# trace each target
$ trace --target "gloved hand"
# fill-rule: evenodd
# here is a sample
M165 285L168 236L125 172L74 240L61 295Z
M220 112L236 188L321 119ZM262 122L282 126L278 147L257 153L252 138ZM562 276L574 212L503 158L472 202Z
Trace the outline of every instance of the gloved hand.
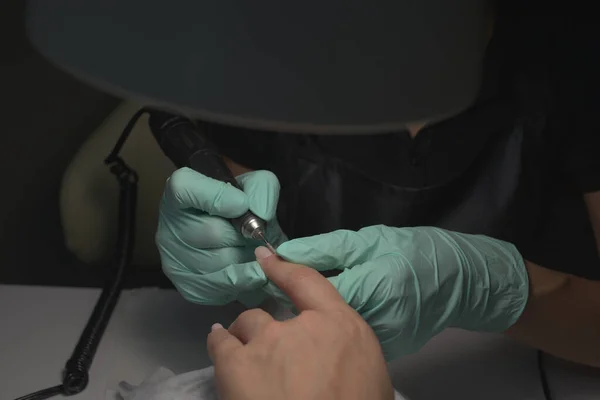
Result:
M239 217L249 209L267 222L266 237L275 247L287 239L275 219L280 187L276 176L268 171L254 171L238 176L237 180L243 192L230 185L205 176L188 168L183 168L174 172L167 182L160 206L156 243L159 250L163 270L184 298L192 302L207 305L222 305L238 299L248 306L256 306L267 296L259 289L266 284L267 278L255 259L254 250L261 242L243 238L225 218Z
M481 235L468 235L432 227L398 228L383 226L370 226L357 232L344 230L288 241L277 248L277 253L286 260L321 270L343 269L343 273L329 279L349 304L362 315L376 333L388 360L417 351L431 338L447 327L457 327L470 330L498 332L506 330L520 317L528 299L528 278L523 259L512 244ZM269 283L267 290L286 305L291 304L273 284Z

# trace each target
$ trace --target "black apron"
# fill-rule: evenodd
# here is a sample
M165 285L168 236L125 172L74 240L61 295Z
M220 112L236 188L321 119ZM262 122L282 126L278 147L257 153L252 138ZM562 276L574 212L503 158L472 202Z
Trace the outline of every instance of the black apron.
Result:
M386 177L361 167L360 154L369 152L368 141L380 140L374 137L335 137L311 136L297 137L281 134L270 138L278 156L269 167L280 177L282 189L278 218L283 229L290 238L309 236L341 229L357 230L363 227L379 224L397 227L434 226L465 233L484 234L514 243L525 258L546 267L593 279L600 279L600 265L591 228L581 193L561 180L551 171L554 154L546 141L547 113L529 97L522 104L511 97L501 97L485 102L455 118L425 129L412 141L405 132L388 135L396 138L407 137L392 151L371 155L370 161L390 165ZM394 169L407 168L415 179L411 184L398 184L393 180ZM443 158L432 163L438 171L427 171L428 148L433 157ZM543 90L520 87L520 91L543 96ZM395 150L404 163L396 163L389 157ZM560 220L553 231L548 221ZM420 156L409 155L416 148ZM460 153L461 144L467 149Z

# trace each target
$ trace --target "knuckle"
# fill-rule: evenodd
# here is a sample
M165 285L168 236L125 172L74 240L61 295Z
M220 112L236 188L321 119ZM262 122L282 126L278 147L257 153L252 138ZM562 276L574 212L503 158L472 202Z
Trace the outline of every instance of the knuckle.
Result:
M403 264L400 260L394 259L389 261L394 263L393 264L391 269L388 273L390 279L387 280L389 287L393 292L397 292L401 290L401 288L414 282L415 278L411 269Z
M382 224L374 225L362 228L357 232L364 237L392 237L393 235L392 228Z
M253 309L245 311L238 316L237 320L243 322L250 321L259 318L263 317L266 313L262 310L257 308L258 309Z
M188 186L189 178L189 173L188 169L184 167L177 170L173 172L167 181L167 186L170 192L174 193L178 193L183 190Z
M265 325L265 326L262 333L268 341L275 341L282 337L283 333L282 332L282 325L280 322L273 320L273 321Z
M228 345L229 338L222 336L216 337L212 332L209 336L208 345L207 347L210 353L216 355L220 363L224 363L226 364L230 363L240 356L235 349Z
M316 279L321 278L321 275L317 271L307 267L301 267L297 268L290 272L289 278L289 282L292 284L305 285L307 281L308 283Z
M319 279L324 279L317 271L312 269L308 267L302 267L298 267L291 271L284 281L281 289L285 292L289 291L294 292L302 290L305 286L317 283Z
M177 290L183 298L185 300L191 303L195 304L199 304L201 305L206 304L206 301L200 296L194 295L188 291L185 287L175 281L172 281Z
M191 228L179 234L179 238L194 248L199 249L215 249L233 246L242 244L239 239L236 232L229 222L219 217L215 217L205 215L197 218L190 223Z
M262 180L263 180L275 187L278 188L280 187L280 183L277 177L272 171L264 170L258 170L260 171L256 171L256 176Z
M350 337L359 338L364 337L370 333L370 329L366 322L359 316L354 313L349 313L345 311L340 310L337 316L333 317L332 320L336 321L336 325L344 332Z
M237 319L232 323L231 327L235 329L246 326L246 327L251 326L255 324L266 327L275 322L269 314L261 309L257 308L250 310L246 311L239 315Z

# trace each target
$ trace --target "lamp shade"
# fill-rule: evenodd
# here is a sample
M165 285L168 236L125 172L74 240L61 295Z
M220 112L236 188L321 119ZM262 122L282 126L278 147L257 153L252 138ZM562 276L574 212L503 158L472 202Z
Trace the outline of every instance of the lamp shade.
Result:
M180 112L193 117L236 126L291 132L316 133L375 133L403 128L406 123L458 112L472 104L478 93L486 41L486 5L484 0L310 0L298 2L277 0L171 0L167 1L145 0L31 0L28 5L27 26L30 39L38 51L58 66L82 80L111 93Z

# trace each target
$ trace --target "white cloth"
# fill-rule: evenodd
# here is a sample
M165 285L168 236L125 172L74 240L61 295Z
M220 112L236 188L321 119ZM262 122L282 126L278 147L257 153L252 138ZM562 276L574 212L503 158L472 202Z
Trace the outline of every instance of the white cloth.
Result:
M147 378L137 387L125 382L120 383L118 391L123 400L209 400L218 399L214 379L214 371L213 367L207 368L178 375L165 368L160 368Z
M121 382L118 393L123 400L218 400L218 397L214 380L214 370L212 366L211 367L178 375L165 368L161 368L146 379L137 387L131 385L125 382ZM395 400L407 400L407 399L395 391Z

